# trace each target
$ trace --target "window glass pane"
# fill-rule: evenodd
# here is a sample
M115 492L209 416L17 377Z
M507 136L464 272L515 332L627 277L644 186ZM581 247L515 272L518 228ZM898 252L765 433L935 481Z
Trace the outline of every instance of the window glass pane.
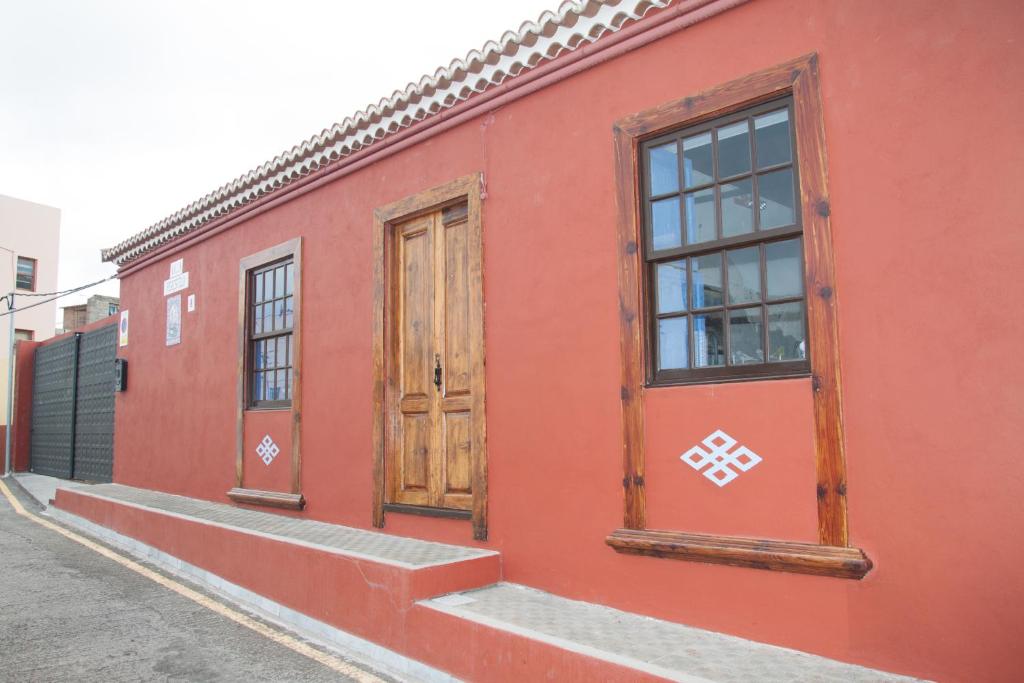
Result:
M253 387L252 391L253 395L253 400L256 401L264 400L265 394L264 376L262 372L255 372L253 378Z
M669 199L659 201L651 203L652 221L652 239L654 251L681 246L679 198L674 197Z
M289 295L293 294L294 282L294 263L290 263L286 266L285 289L285 293Z
M288 361L288 353L287 346L290 335L284 335L276 339L276 353L277 367L284 367L290 365Z
M692 294L692 308L719 306L723 304L722 277L722 257L720 252L696 257L691 260Z
M31 259L18 257L16 267L15 287L19 289L34 289L35 269L35 262Z
M725 348L723 312L709 314L695 315L693 319L694 345L694 367L706 367L721 366L725 364Z
M715 197L713 187L685 195L686 226L687 244L693 244L716 239Z
M720 191L723 233L723 238L753 232L753 190L751 178L747 178L736 182L722 185Z
M260 273L253 276L253 303L259 303L263 301L263 286L264 277L262 273Z
M657 264L657 309L658 313L665 313L682 311L686 309L686 260Z
M687 328L688 319L684 317L663 319L658 321L658 369L678 369L688 367Z
M265 373L265 400L277 400L277 387L275 379L275 374L272 370Z
M252 319L253 327L253 334L261 334L263 330L263 322L261 306L258 305L253 307Z
M748 122L745 120L734 124L717 129L718 147L719 177L723 178L732 176L750 171L750 147Z
M295 314L293 302L294 297L289 297L284 300L284 325L286 329L292 329L295 325Z
M761 229L767 229L795 224L793 173L791 168L780 170L758 176L760 219Z
M754 118L755 138L757 150L757 166L761 168L791 161L791 142L788 110L784 109Z
M257 370L262 368L264 354L261 341L257 341L252 344L253 354L252 360L253 364L253 369Z
M763 363L761 307L733 310L729 312L731 364Z
M263 329L264 333L269 332L273 330L273 303L266 303L262 305L263 315Z
M767 307L769 342L769 361L779 361L802 360L806 358L806 346L804 328L804 313L802 301L782 304L772 305Z
M284 329L285 324L284 305L284 299L278 299L273 303L274 309L274 329Z
M274 298L273 289L273 274L271 270L264 273L264 300L269 301Z
M803 281L801 264L802 256L801 239L796 239L766 244L767 295L768 299L796 296L801 296L803 292Z
M275 286L275 296L280 297L284 295L285 266L282 265L274 270Z
M759 246L753 246L741 249L727 251L729 301L733 304L760 301L761 297L760 266Z
M649 154L650 163L649 167L651 191L651 195L659 195L678 191L678 158L677 143L672 143L650 149Z
M275 339L265 340L266 347L265 352L265 367L270 369L277 367L276 341Z
M288 337L288 365L293 367L294 363L294 355L293 348L294 350L294 345L292 341L291 334Z
M287 370L277 370L276 373L277 400L287 400L288 396L287 374Z
M293 395L293 389L292 391L293 381L293 370L287 370L286 389L286 399L291 400Z
M684 171L684 185L688 188L706 184L713 181L712 141L710 132L683 139Z

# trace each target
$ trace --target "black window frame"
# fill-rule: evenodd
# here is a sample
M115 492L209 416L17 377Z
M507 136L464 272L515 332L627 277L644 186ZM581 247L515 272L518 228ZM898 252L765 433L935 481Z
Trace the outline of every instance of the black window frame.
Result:
M246 383L245 406L251 410L271 410L291 408L294 399L295 381L294 351L295 341L295 303L296 293L294 285L296 262L293 254L249 269L246 273L245 323L246 347ZM258 398L258 392L266 390L267 385L258 381L257 376L284 371L286 380L286 399ZM256 307L271 306L280 301L282 305L284 322L289 319L288 304L291 300L291 325L275 326L269 331L262 329L267 317L260 315L260 326L256 324ZM285 340L285 362L281 365L276 352L274 366L257 365L257 347L261 345L265 348L268 341L276 342L280 339ZM266 289L259 295L256 291L256 283L264 274L281 271L285 289L278 293L276 279L272 274L272 298L266 298ZM277 316L272 313L270 319L275 320ZM287 276L290 268L292 279ZM266 360L266 351L262 356Z
M38 278L38 260L30 257L18 256L16 260L15 281L15 289L23 291L35 292ZM29 286L22 286L21 279L20 268L23 262L31 264L31 280Z
M639 172L643 245L642 250L646 296L647 387L775 379L809 376L811 371L805 249L794 104L792 94L732 110L724 115L687 122L667 132L641 141L639 147ZM721 186L790 168L793 176L794 223L761 231L759 210L752 210L753 229L749 233L727 237L722 234ZM711 181L686 187L683 170L682 139L707 133L715 134L713 130L749 119L750 170L725 177L719 177L719 156L715 139L713 159L714 176ZM680 198L680 212L685 208L684 195L708 189L714 192L716 239L688 245L682 238L680 246L655 251L653 246L652 203L675 196ZM800 302L803 310L804 357L798 360L770 361L768 306ZM800 280L804 289L799 297L768 298L766 283L765 245L799 239ZM788 162L759 167L752 118L783 109L788 109L791 154ZM760 307L763 362L732 365L730 356L728 316L731 310L748 309ZM760 275L760 300L731 304L728 299L728 269L727 252L753 246L758 248ZM723 342L724 366L695 367L693 315L719 312L723 315ZM722 304L695 309L690 304L692 295L691 258L721 254ZM680 312L658 313L657 264L680 260L686 264L686 307ZM687 368L659 369L659 320L673 317L686 318ZM650 171L650 150L676 141L679 167L677 191L652 194ZM680 232L685 233L687 222L680 216ZM755 188L751 202L759 196Z

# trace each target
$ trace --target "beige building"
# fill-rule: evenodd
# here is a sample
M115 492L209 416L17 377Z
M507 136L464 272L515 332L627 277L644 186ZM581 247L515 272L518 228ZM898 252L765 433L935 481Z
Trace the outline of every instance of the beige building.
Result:
M16 303L19 308L31 299L20 294L56 291L57 285L61 213L59 209L6 196L0 194L0 297L14 290ZM57 303L53 301L16 313L14 321L16 339L44 340L54 335ZM0 424L6 424L8 363L10 343L9 330L11 321L7 315L0 318ZM0 313L7 313L7 304L0 304Z
M63 322L62 327L64 332L69 332L77 330L89 324L115 314L119 311L119 297L100 295L94 295L89 297L86 303L82 304L63 307Z

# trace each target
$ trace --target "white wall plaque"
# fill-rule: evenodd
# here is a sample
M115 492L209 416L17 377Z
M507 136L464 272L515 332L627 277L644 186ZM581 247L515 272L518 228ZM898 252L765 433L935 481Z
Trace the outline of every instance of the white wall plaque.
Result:
M173 277L173 276L181 274L183 271L183 259L177 259L170 264L170 270L169 275Z
M123 310L120 312L119 335L119 347L125 347L128 345L128 338L129 314L128 310Z
M196 305L196 294L190 294L187 298L187 311L192 313L195 309Z
M172 276L163 283L163 287L164 297L187 288L189 284L189 272L184 272Z
M166 322L166 345L169 346L181 343L181 295L176 295L167 299Z

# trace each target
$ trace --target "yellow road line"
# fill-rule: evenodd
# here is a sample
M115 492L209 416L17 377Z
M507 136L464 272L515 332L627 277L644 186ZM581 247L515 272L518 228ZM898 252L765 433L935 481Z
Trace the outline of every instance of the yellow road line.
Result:
M267 638L361 683L385 683L382 679L329 654L320 651L286 634L275 630L266 625L211 598L187 587L88 539L27 511L11 492L4 481L0 480L0 490L16 513L40 525L58 533L200 605L258 633Z

